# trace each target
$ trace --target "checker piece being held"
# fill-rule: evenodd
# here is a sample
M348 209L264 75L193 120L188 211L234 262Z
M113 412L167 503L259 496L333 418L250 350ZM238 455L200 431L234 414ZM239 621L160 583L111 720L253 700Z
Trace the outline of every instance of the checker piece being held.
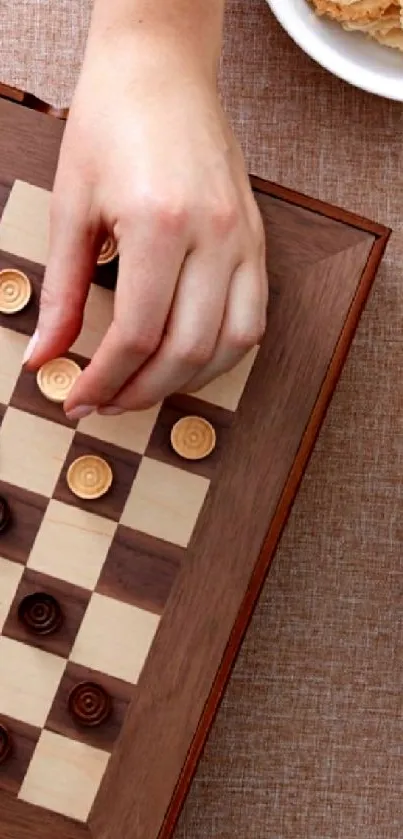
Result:
M53 195L50 250L42 297L38 327L28 351L27 361L32 370L67 352L79 334L90 281L104 237L113 235L119 247L119 271L113 320L92 360L70 392L64 407L69 417L76 420L96 411L111 413L147 408L177 390L195 391L237 363L260 339L265 329L268 291L263 227L240 150L222 108L216 88L222 37L224 0L115 0L95 0L85 58L65 133Z

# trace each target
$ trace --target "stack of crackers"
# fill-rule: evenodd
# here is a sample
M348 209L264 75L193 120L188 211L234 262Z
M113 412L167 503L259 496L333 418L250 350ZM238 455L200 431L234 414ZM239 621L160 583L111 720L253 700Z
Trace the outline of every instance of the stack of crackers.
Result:
M369 35L383 45L398 49L403 50L403 0L354 0L310 0L316 11L320 15L324 15L339 22L347 30L360 31Z

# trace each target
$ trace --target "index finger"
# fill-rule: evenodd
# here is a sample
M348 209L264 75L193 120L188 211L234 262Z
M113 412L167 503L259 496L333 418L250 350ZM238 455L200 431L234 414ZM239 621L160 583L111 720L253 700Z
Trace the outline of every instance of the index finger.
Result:
M39 315L35 335L26 355L27 366L34 369L58 355L65 353L75 341L81 329L85 304L97 256L97 235L94 228L89 224L86 197L68 192L65 197L65 201L61 203L59 193L54 198L50 229L50 247L41 294Z
M77 381L64 405L68 418L75 419L87 415L99 407L109 404L121 389L158 347L172 302L183 256L180 244L171 237L147 235L142 237L139 227L136 235L126 236L119 245L120 253L119 272L115 296L113 321L89 364Z

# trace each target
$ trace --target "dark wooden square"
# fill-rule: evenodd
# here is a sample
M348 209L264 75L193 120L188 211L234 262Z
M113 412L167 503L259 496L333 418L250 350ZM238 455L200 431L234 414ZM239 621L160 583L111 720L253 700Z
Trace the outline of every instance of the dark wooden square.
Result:
M10 738L11 746L7 756L0 764L0 790L17 795L24 779L33 754L41 733L41 729L29 725L2 715L0 715L0 725L6 728Z
M35 374L23 368L20 374L10 400L10 405L15 408L34 414L40 417L66 426L70 428L76 428L79 421L72 421L68 419L63 409L63 405L50 401L43 395L38 387ZM64 357L74 360L83 369L88 365L88 359L73 353L66 353Z
M22 258L0 251L0 271L5 269L12 268L17 269L25 273L28 277L31 283L32 289L32 295L28 304L22 311L11 316L0 313L0 327L11 328L17 332L29 336L33 334L35 330L38 318L40 293L44 272L43 266L38 265Z
M78 587L27 568L24 572L8 615L3 628L3 635L67 659L71 651L92 593ZM62 621L58 627L50 634L37 634L29 629L21 619L19 613L21 607L26 598L37 594L50 596L61 611ZM48 612L53 611L48 606ZM30 615L33 609L29 609ZM31 617L30 622L34 622Z
M82 666L69 661L65 671L46 723L45 728L67 737L80 741L96 748L111 751L119 735L131 700L135 694L135 687L122 681ZM78 686L89 682L102 687L106 692L111 702L111 709L109 717L99 725L90 728L80 723L70 711L69 706L69 698L73 690Z
M0 495L6 499L10 508L11 516L9 524L5 530L0 533L0 555L5 558L26 565L34 542L42 522L49 500L42 496L0 481Z
M54 492L53 497L62 502L83 508L98 515L106 517L115 521L119 521L142 457L137 454L84 434L76 432ZM66 479L68 468L74 460L85 455L96 455L106 459L113 472L113 483L106 495L98 499L91 501L82 500L74 495L69 488Z
M180 395L173 396L166 400L162 406L152 433L145 453L148 457L168 463L174 466L210 479L213 477L234 418L234 414L230 411L207 402L191 395ZM216 433L216 445L214 451L206 458L194 461L184 459L176 453L171 444L171 430L175 423L183 417L192 415L201 417L209 421L213 426Z
M4 182L0 182L0 219L1 217L9 197L11 190L11 184Z
M94 274L93 281L98 285L110 290L114 289L116 285L118 273L119 260L117 258L111 262L104 265L97 266Z
M158 614L162 613L186 554L184 549L143 533L136 532L119 524L111 545L96 588L99 593Z

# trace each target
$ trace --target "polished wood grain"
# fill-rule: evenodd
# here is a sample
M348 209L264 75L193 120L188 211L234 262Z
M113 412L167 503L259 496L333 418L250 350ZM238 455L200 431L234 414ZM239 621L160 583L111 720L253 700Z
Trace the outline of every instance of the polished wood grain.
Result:
M39 112L50 115L62 120L66 119L68 115L68 109L58 109L51 106L32 94L26 93L16 88L0 83L0 98L1 98L22 104L26 107Z
M4 84L0 82L0 96L13 101L21 103L24 101L24 93L17 89Z
M212 482L211 491L170 596L163 617L90 820L90 835L97 839L168 839L172 832L229 675L322 422L389 235L384 227L254 178L253 183L270 241L268 264L272 293L269 328ZM62 132L62 123L9 102L0 102L0 183L17 177L51 189ZM89 832L67 821L0 794L2 825L5 839L60 835L61 839L78 839Z
M153 612L157 614L162 614L181 567L186 560L186 551L180 547L124 526L119 525L113 539L96 588L98 593Z
M351 307L341 333L303 437L255 566L209 695L168 808L161 828L158 833L158 839L171 839L188 791L237 657L273 560L283 531L314 448L315 443L341 373L375 277L389 237L389 232L380 226L368 223L371 232L377 231L377 236L364 270ZM352 224L365 223L352 215ZM314 211L319 211L319 202L314 201ZM345 211L340 211L340 215L346 216ZM331 211L326 206L326 213Z
M150 839L158 834L186 760L244 600L247 595L259 554L281 499L326 376L336 346L374 242L373 235L361 232L356 243L311 265L297 275L284 273L278 276L278 294L272 302L269 327L241 405L217 476L190 546L186 566L179 577L139 683L138 701L129 711L125 729L112 760L91 821L96 837L99 833L103 839L133 834L137 839ZM135 802L125 780L128 772L136 789ZM164 771L159 770L161 752L164 756ZM135 749L131 737L136 732Z
M0 791L1 835L3 839L56 839L93 839L88 827L61 816L54 814L16 799L9 793Z
M17 795L25 775L34 750L40 735L40 729L8 718L4 716L0 716L0 724L6 728L11 738L11 749L5 761L0 764L0 789Z
M5 558L26 565L47 506L47 500L42 496L0 481L0 495L6 499L12 511L12 517L6 530L2 532L1 537L0 554Z
M10 193L10 189L11 187L9 183L1 183L0 181L0 213L2 214Z
M17 179L32 183L46 189L52 189L64 126L64 122L51 119L46 115L15 104L6 100L0 100L0 181L10 183Z

